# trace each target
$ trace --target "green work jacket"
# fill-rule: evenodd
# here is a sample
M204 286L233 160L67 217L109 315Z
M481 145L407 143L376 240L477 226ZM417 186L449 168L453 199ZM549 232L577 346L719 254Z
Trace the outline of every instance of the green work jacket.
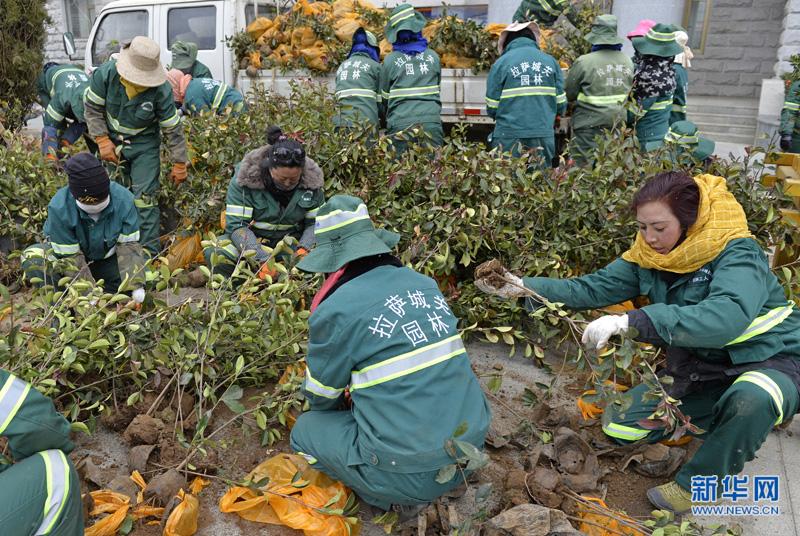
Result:
M488 405L476 377L457 328L457 320L441 293L435 281L408 268L384 265L375 268L345 283L323 301L309 319L309 338L305 387L312 410L336 410L342 402L344 389L349 386L353 405L352 412L358 427L357 450L348 464L367 463L389 472L410 473L435 470L453 461L442 447L462 422L467 424L467 432L459 438L482 448L491 417Z
M796 81L791 84L787 90L781 114L780 135L800 135L800 122L796 121L800 112L800 81Z
M381 66L366 53L357 52L340 65L336 74L335 97L338 104L337 114L334 119L336 126L352 126L366 123L379 127L380 81Z
M217 114L223 113L228 107L235 108L238 103L244 103L243 95L236 89L231 87L224 83L210 78L193 78L189 83L184 97L183 108L186 113L191 114L198 114L204 111L212 110Z
M441 79L441 69L439 56L434 50L428 49L421 53L413 56L396 51L389 54L383 61L380 72L380 83L382 100L386 107L387 128L390 134L421 123L441 123L440 83Z
M514 22L525 22L533 20L543 26L552 26L561 14L565 14L571 21L575 18L569 4L569 0L522 0L522 1L512 17Z
M635 127L637 137L643 150L647 151L655 149L663 145L665 137L669 128L669 120L672 106L673 94L663 96L649 97L639 102L640 111L636 113L628 111L628 124Z
M185 74L190 74L194 79L207 78L213 79L214 78L210 70L206 65L196 59L191 68L188 72L185 72Z
M61 257L83 253L87 262L105 259L114 255L119 244L139 243L139 224L138 213L134 203L134 196L128 189L112 181L110 185L110 203L100 214L98 221L94 221L89 215L79 208L68 187L61 188L51 200L48 206L48 216L44 226L44 232L55 255Z
M324 183L322 171L314 161L307 157L304 169L299 183L287 205L283 207L265 187L261 174L260 164L270 146L265 146L249 152L237 166L227 192L225 216L225 231L229 235L239 228L249 227L257 237L264 239L271 248L287 234L299 239L307 230L313 231L317 209L324 203Z
M610 50L600 50L578 57L568 71L565 82L565 90L568 101L574 103L572 126L574 130L611 128L617 120L624 120L624 103L630 91L633 77L633 64L629 57L620 51Z
M507 45L502 55L493 65L488 76L486 97L487 113L495 119L494 137L523 138L554 136L555 115L564 113L566 109L566 97L562 71L557 61L551 56L541 51L536 43L528 38L521 37L516 39Z
M84 95L89 86L89 78L83 71L71 69L64 69L58 70L58 67L52 67L48 72L57 70L57 76L53 76L51 80L51 97L45 111L43 122L45 126L53 127L60 131L66 128L68 120L84 123Z
M775 275L770 270L766 256L754 239L743 238L731 241L715 259L694 272L680 276L673 284L668 283L661 271L642 268L621 258L590 275L564 280L536 277L524 279L524 285L554 302L560 302L573 309L592 309L619 303L643 295L649 298L650 304L641 309L652 323L659 336L670 346L686 348L703 361L736 365L761 362L780 353L800 358L800 311L788 307L784 291ZM752 328L771 326L770 320L785 318L767 331L733 344L739 338Z
M670 125L678 121L682 121L686 120L687 106L688 82L688 73L685 67L678 63L674 63L673 67L675 74L676 84L676 88L673 96L673 100L669 123Z
M92 73L89 89L86 93L85 101L104 108L107 128L113 138L119 139L135 137L151 138L160 144L160 128L170 129L179 124L180 117L175 106L171 85L167 82L157 87L148 89L129 100L116 68L116 61L112 60L103 64ZM105 133L91 132L93 124L89 123L90 133L94 138Z
M42 73L37 77L37 94L40 105L46 109L55 91L56 82L62 77L69 74L75 75L80 74L86 76L84 71L76 65L66 64L57 64L52 66Z

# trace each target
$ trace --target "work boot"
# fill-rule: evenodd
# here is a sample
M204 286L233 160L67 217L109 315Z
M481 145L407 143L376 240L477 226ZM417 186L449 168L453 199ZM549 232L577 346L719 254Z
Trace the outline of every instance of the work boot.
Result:
M692 506L691 493L680 486L673 480L665 484L651 488L647 492L647 499L658 509L671 511L676 514L682 514L690 511Z

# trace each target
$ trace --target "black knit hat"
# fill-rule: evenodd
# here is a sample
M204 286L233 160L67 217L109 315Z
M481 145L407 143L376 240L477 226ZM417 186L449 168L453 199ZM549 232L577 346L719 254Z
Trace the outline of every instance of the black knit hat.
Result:
M110 182L108 174L99 160L89 152L81 152L68 159L64 168L68 176L68 183L70 191L75 199L87 204L94 204L104 200L109 195L110 187Z

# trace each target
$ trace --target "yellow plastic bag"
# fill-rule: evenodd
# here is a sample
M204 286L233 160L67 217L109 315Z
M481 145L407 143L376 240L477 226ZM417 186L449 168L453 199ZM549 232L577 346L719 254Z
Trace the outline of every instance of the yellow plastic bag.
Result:
M469 69L474 66L477 60L475 59L457 55L452 53L446 53L441 56L441 65L446 68Z
M356 13L356 7L359 3L355 0L336 0L332 6L332 11L334 19L339 19L347 15Z
M93 508L89 514L94 517L106 514L110 514L85 530L85 536L114 536L129 513L137 520L149 517L160 518L164 512L164 508L143 504L143 493L146 483L137 470L131 474L131 480L135 482L140 489L137 496L137 505L131 512L130 498L126 495L106 490L101 490L90 492L93 502Z
M247 26L246 31L254 40L258 40L263 34L273 26L273 22L271 19L264 17L258 17L252 22Z
M203 262L203 256L200 232L180 232L173 243L169 248L167 254L170 269L174 270L179 268L183 268L195 262Z
M220 499L220 510L225 513L235 512L244 519L257 522L285 525L291 528L303 530L306 536L357 536L360 529L359 519L324 513L318 510L326 507L333 509L345 509L354 498L349 490L340 482L334 481L322 473L310 467L303 457L292 454L279 454L259 464L247 477L248 481L258 483L267 479L266 484L259 488L263 493L259 494L253 487L233 487Z
M291 33L291 43L292 47L305 48L313 46L317 39L316 35L312 28L306 26L302 26L294 29Z
M498 38L502 32L508 25L501 23L491 23L485 26L485 31L496 38Z
M334 24L334 31L336 36L341 42L348 43L352 41L353 34L363 25L363 22L358 18L345 17L337 20Z
M196 497L210 482L197 476L190 485L190 492L188 493L181 489L178 492L177 496L181 501L171 512L164 527L163 536L191 536L195 534L197 530L197 524L199 513L199 501Z
M588 536L614 536L621 534L632 536L645 536L644 533L621 523L612 517L605 515L595 509L579 504L579 517L588 522L579 524L578 530ZM617 517L632 523L636 521L619 511L614 511L609 509L603 500L597 498L582 496L582 499L595 503L602 508L611 512Z

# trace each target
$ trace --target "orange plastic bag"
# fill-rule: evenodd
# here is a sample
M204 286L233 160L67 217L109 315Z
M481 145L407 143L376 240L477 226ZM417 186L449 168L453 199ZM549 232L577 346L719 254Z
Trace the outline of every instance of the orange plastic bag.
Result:
M487 32L498 39L502 31L509 25L501 23L491 23L486 25L484 29Z
M174 270L179 268L183 268L193 263L199 262L203 262L203 250L201 242L201 236L199 232L184 231L179 233L172 245L168 248L167 257L170 269Z
M178 492L177 497L182 500L173 510L170 514L164 527L163 536L191 536L195 534L197 530L197 524L199 513L199 501L196 497L210 482L197 476L190 485L190 492L188 493L181 489Z
M263 34L273 26L273 22L271 19L264 17L258 17L252 22L247 26L246 31L254 40L258 40Z
M300 48L305 48L313 46L317 39L316 35L312 28L306 26L302 26L294 29L291 33L291 37L290 41L292 46Z
M616 536L620 534L631 536L646 536L643 532L621 523L617 520L579 503L579 517L588 522L579 524L578 530L588 536ZM631 518L619 511L614 511L609 509L603 500L598 498L582 496L583 499L597 504L601 507L614 513L614 515L626 521L630 521L632 524L637 523Z
M450 53L444 53L441 58L442 66L446 68L469 69L473 67L477 60L473 58L470 58Z
M595 419L604 413L604 409L593 403L585 401L583 397L587 395L593 395L597 394L595 389L589 389L591 390L584 391L581 396L577 398L577 406L581 413L583 419L586 420ZM607 385L613 385L615 390L623 392L629 389L628 387L623 385L617 384L610 381L606 381Z
M144 480L137 470L131 474L131 480L135 482L140 489L137 496L137 505L131 512L130 498L126 495L106 490L94 491L90 493L94 506L89 516L95 517L104 514L110 514L85 530L85 536L114 536L129 513L137 520L149 517L161 518L165 508L151 506L143 503L143 490L146 485Z
M342 42L347 43L351 42L353 35L364 23L357 17L346 17L337 20L334 24L334 31L337 38Z
M306 536L357 536L360 529L359 519L324 513L319 510L324 508L345 509L355 498L341 482L334 481L322 473L311 468L303 457L292 454L279 454L261 463L247 476L247 480L256 484L267 479L266 484L260 487L261 493L250 487L233 487L220 499L220 510L225 513L235 512L244 519L257 522L284 525L291 528L303 530Z
M259 51L252 51L248 56L251 66L257 69L260 69L262 65L261 60L261 55Z

